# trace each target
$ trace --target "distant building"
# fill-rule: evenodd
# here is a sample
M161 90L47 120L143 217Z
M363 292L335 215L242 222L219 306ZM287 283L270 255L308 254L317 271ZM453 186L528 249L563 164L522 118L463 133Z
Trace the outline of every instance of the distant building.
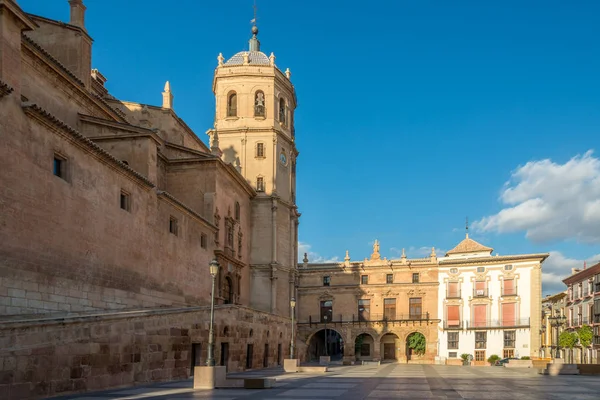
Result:
M488 357L494 354L504 357L540 357L541 303L541 265L549 254L492 255L493 249L471 240L468 236L443 257L438 257L433 249L429 257L420 259L408 259L403 252L401 259L381 259L377 241L370 259L351 261L347 252L344 262L317 264L304 263L299 269L298 312L299 342L305 342L308 359L324 355L325 325L327 320L327 342L340 341L344 344L342 352L328 348L329 355L336 355L346 360L396 360L403 362L460 363L460 356L464 353L472 355L475 364L485 365ZM410 351L409 336L416 332L424 334L428 349L423 356L417 357ZM335 338L329 337L335 331Z
M562 281L567 285L566 308L566 328L571 331L575 331L585 325L591 326L594 333L592 346L588 348L582 348L579 344L573 352L574 362L581 363L597 363L599 359L600 343L600 262L588 268L580 269L573 269L572 274Z
M521 357L525 356L538 357L540 348L541 282L541 267L548 254L492 255L493 249L485 246L469 238L468 233L465 239L443 257L438 259L439 293L440 338L439 357L443 360L455 360L465 353L472 355L475 364L484 365L488 357L495 354L501 357Z
M542 308L541 347L540 358L555 358L557 353L557 340L559 334L564 330L565 326L557 326L558 319L551 319L560 316L565 316L565 310L567 294L566 291L552 295L548 295L542 299ZM564 349L559 349L561 358L564 358Z
M321 263L309 264L307 258L299 268L298 305L298 341L308 360L317 360L319 356L326 355L349 362L360 360L391 360L403 362L433 363L436 356L439 318L437 312L438 290L437 257L433 249L430 257L409 260L404 254L400 259L390 260L380 257L379 244L376 240L371 258L360 261L351 261L347 251L344 263ZM426 344L424 354L418 354L408 345L411 335L422 335Z

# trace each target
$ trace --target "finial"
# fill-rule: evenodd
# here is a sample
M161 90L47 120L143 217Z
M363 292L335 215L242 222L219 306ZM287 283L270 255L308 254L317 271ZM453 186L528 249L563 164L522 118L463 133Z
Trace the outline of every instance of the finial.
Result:
M401 258L406 258L405 250L403 247L402 251Z
M432 247L432 248L431 252L430 257L434 258L432 257L436 257L435 247Z
M251 31L253 36L252 37L249 42L249 50L252 51L260 51L260 42L257 38L257 36L259 31L257 26L256 25L257 18L256 13L257 9L256 4L256 0L255 0L253 8L254 8L254 18L249 22L253 25Z
M346 254L344 260L346 261L350 261L349 251L347 250L346 249Z
M304 256L303 261L305 264L308 263L309 259L308 261L307 253L304 253Z
M164 92L162 93L163 97L163 101L162 108L171 109L173 108L173 95L170 89L170 85L169 81L167 81L164 87Z
M273 52L272 51L269 57L270 66L274 66L275 64L275 58L276 58Z
M587 262L585 261L584 260L583 269L586 269L587 267Z
M469 227L468 216L466 218L466 239L470 238L469 237L468 232Z
M289 68L287 68L285 72L285 74L289 81L290 78L291 80L291 72Z
M248 52L244 52L243 57L243 65L249 65L249 54Z
M218 57L217 58L218 62L218 66L222 66L223 64L224 58L222 54L223 53L219 53Z

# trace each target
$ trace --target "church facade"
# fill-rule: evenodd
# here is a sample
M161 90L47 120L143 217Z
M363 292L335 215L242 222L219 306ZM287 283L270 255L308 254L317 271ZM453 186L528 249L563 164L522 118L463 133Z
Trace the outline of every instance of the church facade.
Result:
M226 59L218 55L213 81L216 108L214 125L208 132L210 143L208 147L174 111L175 89L169 82L157 90L157 105L114 98L105 86L107 77L93 67L91 34L84 25L86 8L82 0L64 1L71 10L68 24L25 12L14 0L0 0L0 155L5 165L0 171L0 333L0 356L16 371L3 378L10 396L23 398L112 387L151 381L187 378L194 366L206 362L211 291L210 261L216 259L221 267L216 277L215 346L216 363L233 371L276 366L289 354L291 339L290 301L295 291L299 212L296 203L295 91L289 70L280 71L273 56L261 52L255 26L247 50Z

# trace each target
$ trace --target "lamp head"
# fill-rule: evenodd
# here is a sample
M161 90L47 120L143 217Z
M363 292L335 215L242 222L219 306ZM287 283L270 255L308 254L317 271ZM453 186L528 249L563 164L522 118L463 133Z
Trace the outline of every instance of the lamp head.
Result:
M215 259L214 259L210 262L209 267L210 273L213 278L218 274L219 268L220 266L217 260Z
M295 297L292 297L290 301L290 306L293 308L295 308L296 304L296 300Z

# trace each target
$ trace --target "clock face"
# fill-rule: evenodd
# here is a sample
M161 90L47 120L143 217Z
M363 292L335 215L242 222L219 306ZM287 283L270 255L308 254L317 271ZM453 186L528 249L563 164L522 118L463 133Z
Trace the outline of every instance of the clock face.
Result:
M283 165L287 165L287 157L285 153L286 152L281 152L280 155L280 161Z

